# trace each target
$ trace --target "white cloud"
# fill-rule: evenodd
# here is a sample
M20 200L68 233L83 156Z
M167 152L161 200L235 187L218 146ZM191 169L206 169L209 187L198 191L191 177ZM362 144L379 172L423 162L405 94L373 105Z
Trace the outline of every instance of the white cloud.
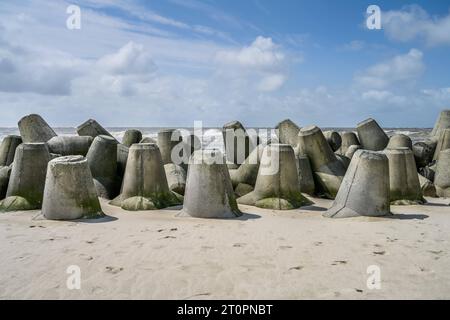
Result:
M393 11L382 12L382 27L390 39L403 42L407 42L418 38L424 41L429 46L446 45L450 45L450 13L442 17L431 16L423 9L417 5L405 6L402 10L397 11L393 10Z
M423 54L422 52L416 49L412 49L406 54L402 55L398 55L391 59L375 65L356 75L355 78L356 83L364 87L370 88L381 89L388 87L394 84L405 85L412 83L419 78L425 70L425 66L422 60Z
M258 85L258 90L263 91L269 92L272 91L279 89L284 83L286 79L286 77L282 74L271 74L261 79L261 80Z

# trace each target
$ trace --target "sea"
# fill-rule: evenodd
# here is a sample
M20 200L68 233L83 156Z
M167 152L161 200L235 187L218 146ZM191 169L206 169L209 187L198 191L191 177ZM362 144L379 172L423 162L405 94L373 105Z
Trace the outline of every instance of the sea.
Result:
M205 149L218 149L223 151L223 141L221 128L202 128L202 147ZM407 135L412 139L413 143L416 142L425 140L432 129L430 128L383 128L389 137L395 134L403 134ZM126 130L131 129L137 129L141 131L144 137L149 137L156 138L158 131L168 128L162 127L109 127L105 128L119 141L121 141ZM247 128L247 130L252 129L256 131L260 137L261 141L264 142L270 138L272 139L276 137L275 129L265 128ZM76 128L74 127L62 127L60 128L53 128L58 135L77 135ZM0 128L0 141L2 141L5 136L13 134L19 135L19 131L18 128L4 128ZM338 132L355 131L355 128L329 128L323 127L322 131L333 130ZM187 134L187 132L193 133L193 128L178 128Z

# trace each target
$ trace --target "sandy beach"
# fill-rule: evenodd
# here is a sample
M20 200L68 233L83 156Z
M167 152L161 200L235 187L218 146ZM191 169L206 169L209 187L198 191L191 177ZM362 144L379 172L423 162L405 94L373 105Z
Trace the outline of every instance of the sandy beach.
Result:
M178 208L141 212L128 212L102 201L102 207L107 216L101 219L69 222L48 221L39 217L39 211L0 213L0 299L7 299L432 299L450 299L450 238L449 199L428 198L429 204L421 206L392 206L393 217L387 218L372 218L328 219L320 216L333 202L311 197L315 204L301 209L285 211L266 210L248 206L239 206L245 214L240 219L228 220L185 218L176 217ZM81 268L81 290L67 290L67 267L75 264ZM366 272L369 265L380 266L381 289L368 289L366 282L369 276Z

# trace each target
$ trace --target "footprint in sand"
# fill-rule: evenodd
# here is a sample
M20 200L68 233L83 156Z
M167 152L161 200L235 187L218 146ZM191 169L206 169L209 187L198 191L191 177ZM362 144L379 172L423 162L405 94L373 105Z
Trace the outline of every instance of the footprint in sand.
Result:
M376 255L385 255L386 252L384 251L374 251L373 254Z
M237 243L233 244L233 247L242 247L246 246L246 243Z
M319 241L318 242L314 242L314 245L316 246L320 246L324 243Z
M335 266L338 265L347 264L347 261L345 260L338 260L334 261L331 265Z
M166 236L164 237L159 239L159 240L164 239L176 239L176 237L172 236Z
M297 266L289 268L289 270L301 270L305 267L301 266Z
M282 246L279 246L279 249L285 250L286 249L290 249L294 247L291 246L286 245Z
M106 272L114 274L116 274L124 270L124 268L122 267L117 267L107 266L106 268L105 266Z

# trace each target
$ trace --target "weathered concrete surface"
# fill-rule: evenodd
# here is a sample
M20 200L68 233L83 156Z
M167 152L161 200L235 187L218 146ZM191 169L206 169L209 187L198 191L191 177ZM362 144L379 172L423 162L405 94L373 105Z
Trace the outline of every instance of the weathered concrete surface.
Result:
M14 135L7 135L3 140L0 146L0 166L8 166L13 162L16 148L22 143L22 140L20 136Z
M293 148L289 145L285 144L271 144L264 148L259 169L254 191L251 192L237 199L238 204L253 205L257 207L274 209L279 210L288 210L311 204L311 202L301 194L295 155Z
M435 183L436 191L437 195L440 197L450 198L450 149L447 149L440 152L439 159L437 162L437 166L436 171L434 183Z
M125 132L122 140L122 144L128 147L129 147L133 144L138 143L142 140L142 132L136 129L130 129Z
M346 157L351 160L353 157L356 151L362 149L362 146L358 145L351 145L347 150L345 154Z
M30 114L20 119L18 123L20 134L24 143L31 143L46 142L52 138L56 136L56 134L54 131L46 122L40 115L34 114Z
M323 133L325 138L333 151L333 152L336 151L341 147L342 141L341 135L338 132L334 131L326 131L324 132Z
M441 111L439 116L432 131L430 135L431 137L432 138L437 140L440 137L442 130L450 128L450 109L446 109Z
M0 168L0 199L4 199L5 198L8 186L10 174L11 174L11 166L3 166L1 167Z
M134 144L129 149L128 158L125 173L123 180L121 194L109 203L120 206L124 209L134 211L141 210L153 210L181 204L183 202L173 193L169 189L160 151L157 145L153 144Z
M295 157L297 161L296 161L299 180L300 188L301 192L306 194L313 195L315 190L315 186L313 174L308 156L304 155L299 155Z
M378 124L374 119L370 118L359 123L357 126L358 137L363 149L377 151L385 149L389 141L388 137L384 131Z
M201 150L194 152L190 160L188 175L183 206L183 209L180 211L179 216L187 216L201 218L235 218L242 214L237 205L231 181L225 161L224 157L219 150ZM221 161L214 161L220 156Z
M392 136L391 136L389 140L389 142L386 148L390 149L403 148L407 148L411 150L412 150L412 141L410 137L406 135L402 134L396 134Z
M336 156L327 142L321 130L316 126L309 126L301 129L299 133L299 147L297 153L300 155L307 155L310 160L311 166L314 173L316 193L332 199L336 196L337 192L345 174L345 168L341 161Z
M291 145L294 149L297 148L298 142L298 134L300 130L299 126L289 119L285 119L277 124L276 126L278 139L280 144L287 144Z
M104 216L97 196L92 176L86 158L80 155L60 157L52 160L48 163L42 207L42 213L45 218L53 220L71 220L83 218L96 218Z
M389 170L388 159L383 153L366 150L358 150L355 154L331 208L324 213L323 216L333 218L340 218L362 216L384 216L390 214L389 177Z
M79 155L86 156L87 153L93 141L93 138L89 136L57 136L48 140L47 144L50 152L55 154L59 154L63 156L72 155Z
M186 172L184 168L179 165L173 164L174 163L171 163L164 165L164 168L168 184L170 190L177 193L177 194L184 195L186 186Z
M243 125L238 121L233 121L228 123L223 126L222 132L224 143L226 158L227 162L231 164L230 168L236 168L240 165L245 162L249 155L258 144L257 138L252 139L256 137L250 137L247 132Z
M183 156L184 146L181 133L179 130L173 129L166 129L158 132L158 146L161 154L162 160L164 165L170 163L181 164L183 161Z
M422 193L413 154L409 148L400 148L396 149L386 149L384 152L388 158L389 162L390 192L391 205L406 205L421 204L425 202Z
M426 166L432 161L435 151L437 144L437 140L433 140L429 139L428 140L414 143L413 148L412 148L417 167L421 168Z
M89 119L77 127L77 129L78 135L83 136L90 136L94 138L99 135L106 135L112 137L113 137L107 130L100 125L97 121L93 119Z
M337 153L342 155L346 155L347 151L351 145L361 145L357 136L354 132L348 131L350 132L342 132L341 135L341 146L337 151Z
M129 148L121 144L117 144L117 174L119 178L120 184L125 172L128 156L129 152Z
M241 183L253 186L254 187L256 182L258 171L263 150L265 145L260 144L253 150L245 161L245 162L240 165L238 169L230 169L230 175L232 183L235 188Z
M47 164L50 160L50 155L46 143L23 143L16 148L15 159L13 163L7 191L6 197L0 204L0 211L13 211L39 209L41 208L46 174Z
M116 197L118 193L117 164L117 141L112 137L105 135L99 135L94 140L86 156L87 160L96 188L98 196L103 198L110 199Z
M440 152L447 149L450 149L450 127L449 129L445 129L441 130L440 136L437 143L435 152L433 158L433 160L438 160L439 158Z
M437 197L436 190L436 189L432 181L431 181L425 177L419 174L418 174L420 185L422 192L423 195L429 197Z
M155 138L147 137L143 137L141 141L139 142L142 143L152 143L157 144L157 140L153 139Z

